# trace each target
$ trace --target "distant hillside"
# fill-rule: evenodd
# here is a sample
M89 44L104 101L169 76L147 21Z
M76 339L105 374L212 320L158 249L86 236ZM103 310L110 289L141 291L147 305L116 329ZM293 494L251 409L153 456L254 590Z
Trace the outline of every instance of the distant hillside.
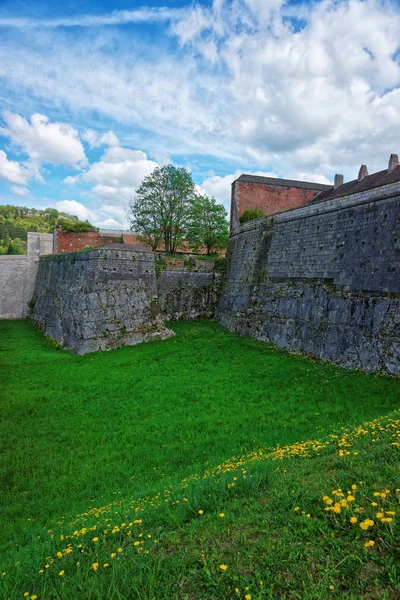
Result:
M44 210L8 205L0 206L0 254L26 254L26 248L27 232L51 232L56 227L61 227L65 230L70 231L86 231L94 227L88 221L82 222L75 216L60 212L53 208L48 208Z

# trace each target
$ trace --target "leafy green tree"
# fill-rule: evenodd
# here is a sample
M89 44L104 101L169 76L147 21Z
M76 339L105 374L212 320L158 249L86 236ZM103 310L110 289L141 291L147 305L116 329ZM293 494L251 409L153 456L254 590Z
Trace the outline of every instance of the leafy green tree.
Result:
M229 235L227 217L227 212L223 206L216 203L216 199L200 195L196 195L193 201L188 225L186 238L194 249L206 248L208 255L227 246Z
M185 228L188 222L194 194L194 185L190 172L184 168L177 168L170 164L160 168L158 167L148 176L144 180L136 191L132 200L129 205L127 214L131 230L142 236L145 242L154 250L159 246L160 242L164 242L166 252L174 253L185 236Z

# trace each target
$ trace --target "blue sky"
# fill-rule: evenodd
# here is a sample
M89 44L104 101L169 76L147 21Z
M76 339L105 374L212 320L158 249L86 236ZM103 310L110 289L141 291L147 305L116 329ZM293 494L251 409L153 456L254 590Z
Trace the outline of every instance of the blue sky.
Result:
M400 151L400 3L377 0L327 0L310 2L274 0L215 0L193 3L171 0L167 2L89 2L4 1L0 1L0 202L39 207L55 206L108 229L124 227L126 206L142 179L157 166L171 162L189 168L200 190L229 206L231 181L245 172L329 183L336 172L344 173L346 181L355 177L361 163L367 163L370 173L384 168L391 153Z

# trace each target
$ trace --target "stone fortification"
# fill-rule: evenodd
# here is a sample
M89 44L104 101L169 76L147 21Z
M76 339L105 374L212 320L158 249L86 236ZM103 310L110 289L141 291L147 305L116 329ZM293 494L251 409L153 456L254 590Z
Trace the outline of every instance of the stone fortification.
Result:
M4 255L0 256L0 319L17 319L26 318L29 309L28 303L32 297L39 263L39 258L41 255L51 253L52 249L52 234L40 233L33 232L28 234L27 239L27 255Z
M222 281L222 275L221 271L216 270L214 262L202 260L189 259L185 261L177 261L177 265L160 265L158 284L159 299L165 318L172 321L195 318L213 318L220 294Z
M237 228L229 243L227 282L217 310L217 321L232 331L270 341L279 347L333 361L349 367L400 375L400 183L392 189L377 189L326 201L251 222Z
M164 320L176 320L194 318L213 318L216 307L222 275L214 270L214 262L190 260L168 261L157 257L157 270L154 254L143 247L123 244L113 244L101 248L56 255L43 258L40 263L32 304L31 319L48 335L79 354L168 337L173 333L165 327Z
M154 255L142 247L115 244L101 248L46 257L40 263L32 305L31 319L43 329L45 333L79 354L116 347L122 345L131 345L154 339L165 339L173 333L165 327L157 297L157 288Z

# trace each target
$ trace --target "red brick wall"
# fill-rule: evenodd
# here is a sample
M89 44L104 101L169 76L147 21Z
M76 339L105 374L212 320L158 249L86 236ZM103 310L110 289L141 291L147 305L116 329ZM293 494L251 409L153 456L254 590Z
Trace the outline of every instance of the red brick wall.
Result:
M83 249L87 247L92 247L115 243L120 241L119 237L103 235L94 231L75 233L70 233L64 232L59 228L54 235L53 249L54 253L63 253ZM124 243L129 244L145 245L135 234L130 233L125 233L122 235ZM185 241L183 248L179 248L178 252L189 253L194 253ZM197 254L206 254L206 249L198 249ZM164 245L160 244L157 251L165 251ZM219 251L220 256L225 254L225 251Z
M303 206L314 197L319 190L282 186L277 186L266 184L246 182L237 180L233 183L232 188L231 223L231 227L237 225L237 221L242 213L248 209L261 208L266 216L286 211L295 208Z
M68 252L94 246L99 246L114 243L119 240L114 236L107 236L99 234L95 231L91 231L78 233L70 233L64 232L60 229L58 229L54 238L55 241L54 246L54 252Z

